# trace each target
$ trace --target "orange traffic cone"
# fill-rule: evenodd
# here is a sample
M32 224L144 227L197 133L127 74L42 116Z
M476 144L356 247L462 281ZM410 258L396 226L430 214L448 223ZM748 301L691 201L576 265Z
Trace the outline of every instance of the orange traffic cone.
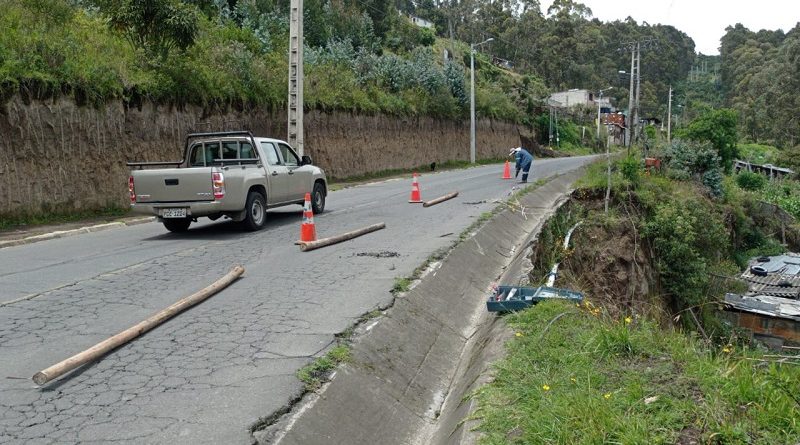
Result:
M301 227L300 240L302 242L308 242L317 240L314 221L313 220L313 213L311 205L311 194L306 192L303 213L303 219Z
M409 203L422 203L420 190L417 178L417 173L413 173L412 188Z
M505 163L502 180L503 179L512 179L512 177L510 171L510 164L508 160L506 160Z

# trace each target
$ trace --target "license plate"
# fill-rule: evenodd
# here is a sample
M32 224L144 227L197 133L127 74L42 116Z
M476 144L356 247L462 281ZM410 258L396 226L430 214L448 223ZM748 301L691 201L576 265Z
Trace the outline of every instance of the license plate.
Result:
M185 218L187 214L186 208L167 208L162 210L162 218Z

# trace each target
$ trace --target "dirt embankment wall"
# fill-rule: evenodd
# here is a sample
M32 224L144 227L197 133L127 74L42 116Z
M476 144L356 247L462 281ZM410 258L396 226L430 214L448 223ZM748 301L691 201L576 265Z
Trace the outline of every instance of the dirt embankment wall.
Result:
M127 161L179 160L182 156L184 140L186 132L249 128L256 136L286 137L286 110L255 109L209 113L201 107L187 106L180 109L145 103L140 108L128 108L120 101L110 103L101 108L79 107L71 99L26 103L16 96L0 108L0 215L32 215L55 211L86 210L127 205ZM469 121L454 121L423 117L402 118L382 115L362 115L345 112L325 112L313 110L305 114L305 152L332 177L340 178L389 169L409 168L434 162L469 159ZM515 124L484 119L477 122L477 159L505 156L511 147L520 146L520 134L527 130Z

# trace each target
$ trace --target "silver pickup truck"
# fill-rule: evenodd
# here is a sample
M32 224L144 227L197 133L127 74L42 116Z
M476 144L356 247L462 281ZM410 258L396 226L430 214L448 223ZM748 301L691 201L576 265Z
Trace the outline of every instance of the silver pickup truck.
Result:
M187 135L184 161L171 162L134 162L126 164L132 169L129 181L131 208L134 213L155 215L171 232L185 231L198 217L207 217L213 220L226 216L240 223L248 230L259 230L265 223L266 209L291 204L303 204L305 193L311 193L313 213L321 213L324 209L327 192L327 180L323 170L313 165L309 156L299 157L286 142L268 138L257 138L247 131L236 132L196 133Z

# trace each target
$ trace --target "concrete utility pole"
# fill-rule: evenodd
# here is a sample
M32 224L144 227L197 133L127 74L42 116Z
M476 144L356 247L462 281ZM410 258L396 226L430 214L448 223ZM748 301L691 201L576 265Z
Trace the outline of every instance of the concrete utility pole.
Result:
M625 134L626 140L626 146L630 147L634 138L638 137L639 123L639 101L641 78L640 67L641 69L641 56L640 51L643 46L646 49L657 45L657 40L650 38L622 44L620 50L625 50L630 49L631 53L631 62L629 90L629 101L628 114L626 118L626 130ZM620 74L626 74L625 71L619 71ZM636 80L636 89L634 89L634 80ZM630 134L633 129L636 134ZM634 106L634 97L635 95L636 101Z
M634 125L634 140L638 141L639 137L640 126L639 119L639 111L640 85L641 81L640 68L641 57L640 50L641 42L637 42L636 49L636 92L635 109L633 125Z
M635 47L632 47L631 52L631 68L630 72L629 99L627 120L626 131L626 146L629 147L631 146L631 137L632 115L633 107L634 85L635 52Z
M597 125L596 136L599 141L600 135L600 131L601 109L601 105L603 94L603 92L613 88L613 86L609 86L609 87L599 90L598 108L597 115Z
M672 88L670 84L668 99L668 104L667 135L667 139L668 145L671 141L671 117L672 95Z
M287 141L297 152L302 158L304 154L303 117L303 85L304 81L303 58L303 0L291 0L290 5L289 67L288 80L288 124Z
M471 83L470 106L470 115L471 119L470 124L470 162L475 164L476 158L476 140L475 93L474 57L476 47L480 46L493 40L493 38L489 38L484 41L477 44L471 44L470 51L470 63Z

